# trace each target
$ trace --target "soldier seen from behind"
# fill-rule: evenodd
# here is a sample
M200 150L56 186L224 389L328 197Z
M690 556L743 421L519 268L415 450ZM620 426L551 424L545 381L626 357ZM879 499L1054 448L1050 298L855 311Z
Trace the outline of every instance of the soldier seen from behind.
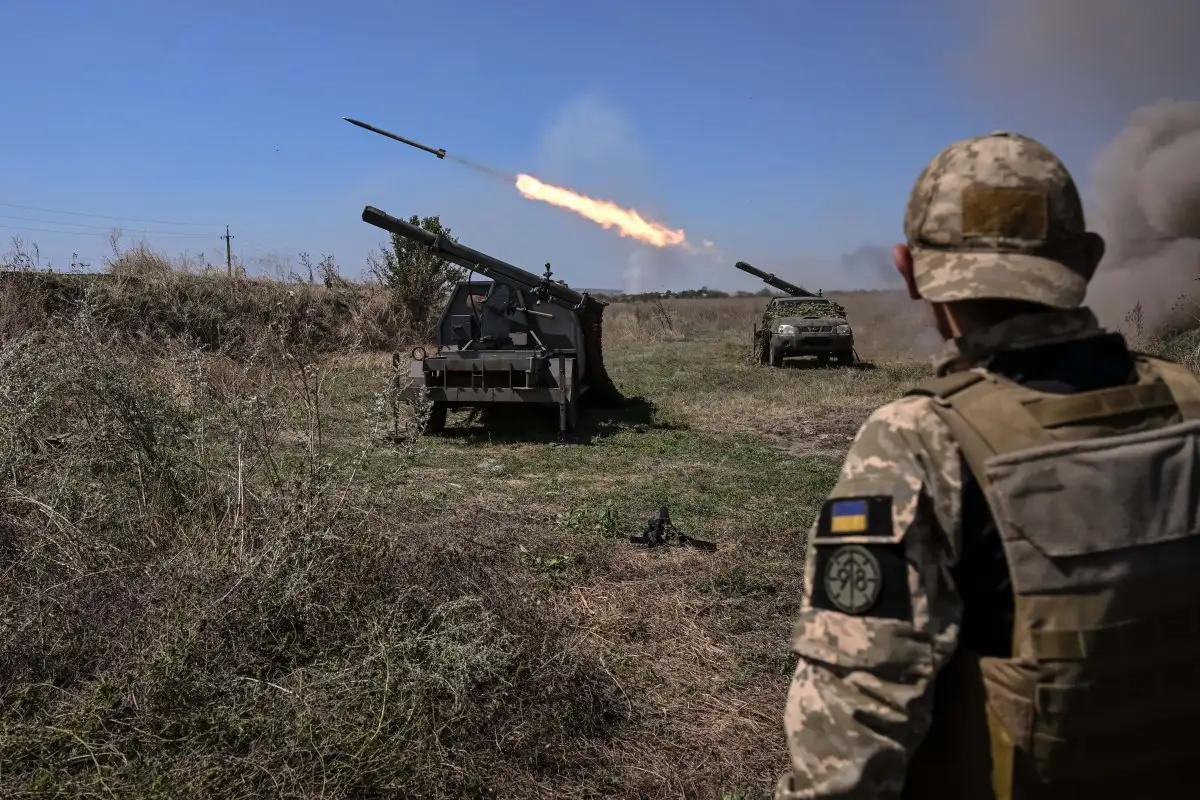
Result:
M895 246L894 259L913 299L927 300L947 347L933 378L873 413L862 426L810 534L801 611L791 645L799 657L784 713L792 770L777 785L776 800L804 798L1170 798L1191 796L1189 769L1200 747L1200 590L1200 379L1180 365L1131 352L1120 334L1104 331L1082 300L1105 248L1102 238L1086 229L1079 191L1064 165L1037 140L1000 132L955 143L938 154L916 180L905 215L906 245Z

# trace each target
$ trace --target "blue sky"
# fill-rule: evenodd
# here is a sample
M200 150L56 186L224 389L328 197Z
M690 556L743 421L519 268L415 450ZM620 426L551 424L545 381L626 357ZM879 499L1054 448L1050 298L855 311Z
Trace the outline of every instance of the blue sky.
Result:
M986 3L944 0L822 2L799 0L549 2L541 0L344 3L214 0L204 3L5 0L6 45L0 56L4 87L0 235L37 243L44 258L63 269L74 252L97 266L109 251L105 233L112 224L170 254L200 252L222 261L224 224L231 225L234 252L257 272L306 252L335 255L345 275L356 276L384 234L360 221L362 206L372 204L398 216L440 214L465 244L537 271L547 259L572 286L649 288L708 286L756 289L759 284L730 267L741 258L815 288L857 288L881 280L871 266L844 267L842 254L899 240L906 193L923 164L953 139L1003 127L1020 128L1056 148L1086 187L1088 164L1147 91L1146 85L1063 114L1062 104L996 79L996 52L1012 70L1011 48L995 48L1000 29L979 11ZM512 187L349 125L341 117L355 117L470 159L616 202L718 245L721 261L641 247L570 213L522 198Z

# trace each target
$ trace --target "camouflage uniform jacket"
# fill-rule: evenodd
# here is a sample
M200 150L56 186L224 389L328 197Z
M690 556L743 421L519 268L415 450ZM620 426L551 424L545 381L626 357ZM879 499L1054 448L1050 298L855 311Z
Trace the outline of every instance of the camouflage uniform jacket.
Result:
M809 532L802 603L790 646L799 657L787 699L784 722L793 770L776 785L776 800L808 798L899 798L910 759L931 725L934 680L956 651L964 608L950 574L961 550L963 477L958 448L948 429L931 409L932 398L910 395L881 407L867 418L852 444L830 498L874 496L890 499L890 534L899 552L893 564L884 564L882 583L893 582L892 603L904 606L904 614L889 614L877 604L864 615L845 614L828 602L814 602L821 547L816 539L821 516ZM1001 351L1082 339L1102 332L1091 310L1083 309L1011 319L967 340L952 341L934 364L937 375L968 368L984 368L990 355Z

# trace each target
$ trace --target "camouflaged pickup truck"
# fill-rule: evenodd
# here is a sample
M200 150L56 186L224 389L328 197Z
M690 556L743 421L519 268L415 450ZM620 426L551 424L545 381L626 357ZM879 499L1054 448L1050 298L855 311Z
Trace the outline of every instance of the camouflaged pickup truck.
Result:
M760 363L781 367L785 358L807 356L814 356L820 364L852 365L855 360L853 332L847 320L844 307L834 301L821 297L774 297L764 312L761 327L756 325L754 333L755 350Z

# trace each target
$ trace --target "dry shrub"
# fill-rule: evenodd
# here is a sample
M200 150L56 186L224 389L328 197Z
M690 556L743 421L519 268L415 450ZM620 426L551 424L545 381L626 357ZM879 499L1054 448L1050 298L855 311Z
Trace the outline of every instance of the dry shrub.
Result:
M394 498L408 464L404 452L381 446L389 400L386 388L372 397L353 447L331 448L324 415L334 374L316 359L304 333L272 325L236 363L177 341L151 342L98 324L100 308L89 306L62 327L27 332L0 347L0 764L0 795L228 797L346 797L356 790L396 788L415 796L528 796L539 786L562 784L598 768L604 741L621 721L625 701L602 665L578 647L560 613L530 600L532 579L517 561L520 520L488 519L486 540L461 533L480 524L457 511L434 519Z
M756 311L759 315L767 300L760 298L722 298L712 299L690 298L667 298L645 300L612 302L605 313L605 340L622 343L645 344L668 341L684 341L721 333L744 326L748 337Z
M87 302L100 324L116 330L159 338L189 338L208 351L243 356L283 312L293 330L305 329L310 337L303 345L321 352L396 349L413 337L404 306L395 294L376 284L355 284L341 279L330 259L320 262L326 285L247 277L240 268L232 277L221 270L190 262L186 257L170 259L142 244L119 251L115 247L104 273L55 273L32 268L33 258L22 252L4 257L7 268L0 272L0 337L11 338L30 330L53 326Z
M1150 348L1152 352L1183 364L1196 373L1200 375L1200 328L1188 332L1172 335L1159 340Z
M138 281L168 281L178 272L188 270L181 270L167 257L153 250L146 244L140 243L124 251L116 250L116 257L107 265L107 273L117 278L132 279ZM215 273L211 270L204 270L209 276Z
M1185 365L1194 372L1200 375L1200 328L1182 331L1173 331L1153 335L1144 327L1142 311L1139 303L1127 316L1126 321L1132 330L1126 334L1131 345L1136 349L1171 360Z
M604 330L604 341L615 343L648 343L684 340L686 335L680 326L678 312L668 305L669 301L653 300L634 303L618 303L610 305L605 311Z
M760 297L737 297L712 300L696 298L674 299L667 301L691 336L734 330L745 330L748 339L755 322L759 320L768 302L768 298Z

